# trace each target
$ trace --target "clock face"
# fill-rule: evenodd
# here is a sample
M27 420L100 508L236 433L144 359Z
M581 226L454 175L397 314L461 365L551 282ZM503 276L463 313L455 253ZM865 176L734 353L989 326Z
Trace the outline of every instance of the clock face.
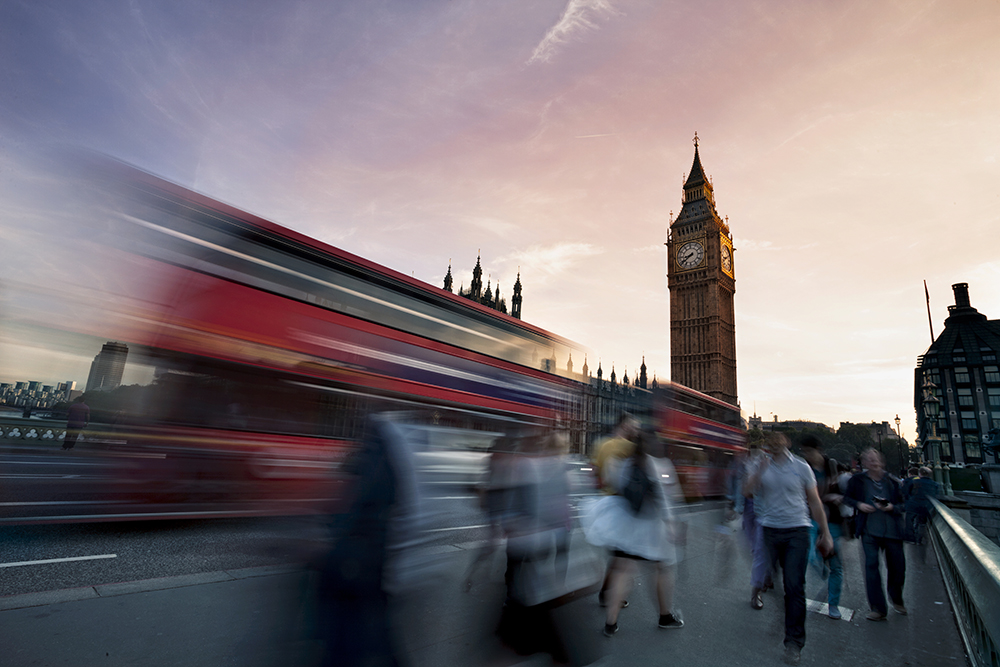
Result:
M731 273L732 271L732 251L727 245L723 244L721 248L721 263L723 268L726 272Z
M688 269L694 268L700 265L704 257L704 247L699 243L694 241L690 241L681 246L676 255L678 264L681 268Z

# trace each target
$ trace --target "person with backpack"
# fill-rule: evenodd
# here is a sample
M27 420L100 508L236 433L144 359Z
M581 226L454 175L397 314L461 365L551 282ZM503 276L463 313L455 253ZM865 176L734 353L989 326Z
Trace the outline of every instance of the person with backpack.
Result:
M613 636L619 629L618 616L640 562L652 562L656 570L656 594L659 611L658 627L668 629L682 628L684 624L678 612L672 609L674 582L674 566L678 558L672 534L674 530L674 515L669 490L675 488L677 477L670 460L662 457L663 449L655 432L643 431L638 434L634 452L627 458L611 464L614 468L604 477L613 481L615 494L597 500L581 521L589 543L611 550L613 556L610 587L607 593L605 636Z

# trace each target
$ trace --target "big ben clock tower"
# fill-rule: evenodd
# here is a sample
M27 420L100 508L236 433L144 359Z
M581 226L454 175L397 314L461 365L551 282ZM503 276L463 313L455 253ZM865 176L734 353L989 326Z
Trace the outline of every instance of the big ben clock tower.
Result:
M718 214L715 207L713 185L705 176L698 150L699 141L696 133L694 140L695 152L691 171L683 187L682 209L671 223L668 234L667 272L670 301L671 380L737 406L735 327L734 307L735 277L732 236L727 223Z

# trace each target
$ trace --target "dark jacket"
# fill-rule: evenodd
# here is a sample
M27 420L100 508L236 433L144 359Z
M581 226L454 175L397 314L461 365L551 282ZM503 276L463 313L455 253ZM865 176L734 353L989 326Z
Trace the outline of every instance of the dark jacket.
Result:
M843 502L848 505L857 509L858 504L866 502L865 497L865 471L852 476L848 483ZM888 500L893 506L893 510L889 514L895 517L898 523L903 511L903 499L899 482L888 474L884 474L882 479L887 486ZM864 534L868 515L864 512L857 510L855 532L859 536Z
M939 487L935 480L928 478L918 478L911 483L910 488L910 492L906 502L906 512L925 517L930 516L932 508L930 498L937 498L939 494Z

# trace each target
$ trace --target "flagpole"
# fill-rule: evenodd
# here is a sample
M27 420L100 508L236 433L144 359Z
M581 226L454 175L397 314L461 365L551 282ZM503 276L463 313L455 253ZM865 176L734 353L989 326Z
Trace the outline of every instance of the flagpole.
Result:
M933 344L935 339L934 337L932 321L930 307L930 299L929 292L927 287L926 280L923 281L924 284L927 308L928 322L930 331L931 343Z

